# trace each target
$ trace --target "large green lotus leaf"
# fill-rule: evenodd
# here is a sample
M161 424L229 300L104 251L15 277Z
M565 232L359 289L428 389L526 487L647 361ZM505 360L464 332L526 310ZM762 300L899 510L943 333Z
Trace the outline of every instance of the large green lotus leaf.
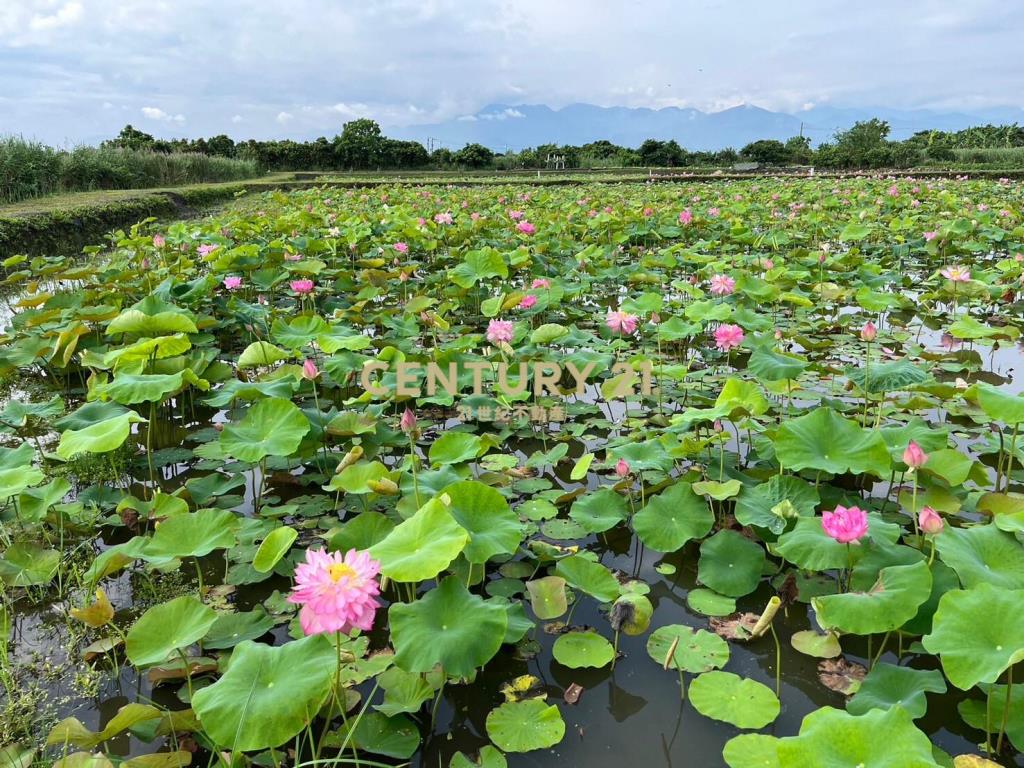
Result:
M250 344L239 356L237 363L240 369L253 368L272 365L290 357L288 352L266 341L257 341Z
M602 533L625 521L628 516L628 508L626 499L620 494L609 488L602 488L586 494L573 503L569 514L570 518L578 523L589 533Z
M716 634L704 630L676 624L659 627L649 636L646 646L647 653L657 663L664 666L670 649L673 656L669 664L671 668L696 674L710 671L722 667L728 662L730 655L728 643ZM673 642L677 645L672 651Z
M751 355L747 364L747 370L760 379L774 381L788 379L795 379L808 367L809 363L805 358L795 355L776 351L764 346L755 350Z
M128 632L125 645L128 658L136 667L146 667L164 662L178 650L186 648L204 637L217 619L217 613L194 597L186 595L151 607L139 618Z
M269 456L285 457L291 455L299 446L310 429L310 423L300 409L289 400L274 397L259 401L248 410L240 423L226 425L220 435L220 448L227 454L242 461L256 463Z
M862 715L873 709L887 709L899 705L914 719L920 718L926 713L927 707L926 692L945 693L947 689L943 675L938 670L922 670L885 663L878 663L869 672L862 682L856 694L847 704L847 711L855 715Z
M835 629L845 633L868 634L887 632L898 629L917 614L918 609L928 598L931 592L931 573L926 562L918 562L912 565L894 566L881 569L877 582L867 591L816 597L812 599L818 622L824 629Z
M122 404L131 405L146 402L163 402L167 397L177 394L190 385L202 390L209 390L209 382L198 377L190 367L175 374L136 374L118 373L112 381L96 388L96 394Z
M705 588L696 588L688 591L686 598L688 607L694 612L708 616L726 616L736 611L736 598L725 596Z
M527 752L532 750L549 748L559 743L565 735L565 724L557 707L539 699L528 699L517 702L507 702L493 710L487 715L486 724L487 735L496 746L505 752Z
M556 661L569 668L597 668L605 666L611 662L615 655L615 651L608 640L596 632L591 630L569 632L558 637L552 648L552 653Z
M789 524L789 520L783 512L791 507L781 506L786 500L800 516L812 516L821 500L814 486L795 476L774 474L765 482L753 487L745 486L736 501L735 512L736 519L742 524L764 528L775 534L781 534Z
M54 429L62 431L69 430L80 430L106 420L132 412L130 409L115 403L94 401L85 403L74 411L55 420L52 425Z
M376 709L386 715L391 716L402 713L414 713L419 711L424 703L433 698L435 692L433 687L422 674L409 672L397 666L392 666L380 674L377 678L384 692L384 699L382 703L375 705Z
M62 433L56 452L57 457L67 460L78 454L87 453L106 453L117 449L126 441L131 432L132 425L147 421L134 412L130 411L80 429L69 429Z
M843 710L825 707L810 713L803 719L798 736L778 739L777 752L780 768L833 768L862 766L866 768L942 768L933 758L932 745L927 735L915 727L909 714L903 708L874 709L861 716L855 716Z
M206 735L218 746L233 752L260 750L283 745L307 726L329 697L336 669L336 653L333 642L327 635L317 634L279 646L270 646L249 641L242 642L234 649L227 672L214 683L195 692L192 705Z
M675 552L690 540L703 538L714 526L714 516L705 499L694 493L689 483L677 482L666 490L649 499L647 503L633 518L633 526L638 536L647 547L659 552Z
M469 532L469 540L463 554L470 563L484 563L496 555L515 553L524 534L524 528L504 497L499 491L478 481L468 480L447 486L442 492L450 498L450 513L459 525Z
M35 467L19 467L10 469L0 469L0 500L6 502L10 497L19 495L30 486L40 482L46 477L45 473Z
M917 443L927 454L945 448L947 444L949 432L948 428L930 424L919 416L914 416L906 422L895 426L883 427L879 430L883 437L894 461L902 461L902 455L910 441Z
M477 760L471 759L461 752L458 752L453 755L448 768L507 768L507 761L503 754L496 748L490 745L486 745L480 748Z
M1001 336L1007 338L1015 338L1020 334L1014 326L992 327L984 324L972 316L964 316L952 323L948 329L949 334L958 339L974 339Z
M24 489L18 498L18 515L21 520L39 522L45 518L47 512L52 506L61 502L72 488L70 484L65 478L61 477L53 480L46 485L35 488ZM24 472L27 476L32 477L34 473ZM1 477L8 470L4 470L0 472Z
M1003 390L983 382L979 382L972 388L977 397L978 403L987 416L994 421L1002 422L1008 424L1018 424L1024 422L1024 396L1011 394Z
M958 704L958 711L968 725L984 733L987 728L992 735L997 733L1003 720L1007 692L1005 685L983 685L982 689L988 692L991 704L987 705L985 700L973 699L966 699ZM1015 683L1010 693L1009 711L1007 715L1005 732L1010 741L1019 752L1024 752L1024 686Z
M702 421L713 421L724 418L735 420L751 416L758 416L767 412L769 406L757 383L736 378L730 378L725 383L712 408L689 408L683 413L672 418L673 424L683 426Z
M87 359L88 351L83 354L83 362L92 367L106 369L117 369L124 366L132 366L137 368L140 364L153 360L161 360L182 355L191 348L191 341L184 333L167 336L161 336L154 338L142 338L133 343L110 351L103 355L100 360Z
M610 570L603 565L580 555L573 555L559 561L555 570L555 575L564 578L569 585L593 597L602 603L614 601L620 595L620 586L618 580Z
M388 475L389 471L385 465L377 461L370 462L360 461L347 467L341 472L332 476L331 482L324 488L329 491L344 491L349 494L362 495L374 492L370 483L375 483Z
M7 548L0 560L0 579L8 586L19 587L42 586L50 583L55 576L61 563L61 552L54 549L45 549L41 544L25 541L16 541Z
M452 563L464 549L469 540L469 533L458 524L442 497L436 497L428 502L411 517L398 525L382 540L370 548L371 555L381 562L381 574L400 582L419 582L434 578Z
M270 631L275 625L274 619L260 605L251 611L241 612L220 613L211 628L202 641L204 650L230 648L246 640L255 640Z
M108 335L128 333L150 336L181 333L197 333L198 329L193 320L186 315L179 312L158 312L151 315L134 308L123 311L109 323L106 330Z
M728 768L779 768L780 764L778 760L777 749L777 737L761 734L740 734L727 741L723 750L723 758Z
M855 474L870 473L879 477L887 477L891 466L891 459L884 440L877 431L862 428L856 422L844 418L829 408L819 407L808 414L785 422L778 430L774 442L776 457L786 470L797 471L804 469L818 470L834 474L851 473Z
M445 579L435 588L413 603L393 603L389 610L392 642L396 650L395 663L408 672L429 672L438 664L450 678L470 677L475 670L485 665L496 654L503 642L508 622L506 606L497 601L486 600L469 592L459 579L453 576Z
M487 247L476 250L469 251L461 264L447 271L451 281L462 288L467 289L473 286L477 281L490 277L497 277L506 278L508 274L508 267L500 253L492 247Z
M186 557L201 557L217 549L226 549L235 545L239 520L232 511L215 509L204 509L196 512L176 515L167 518L158 525L150 543L146 548L144 555L147 559L157 560Z
M720 671L710 671L697 676L691 683L688 693L691 703L700 714L713 719L729 723L739 728L759 729L775 720L780 711L780 701L767 686L752 679L746 679L732 673Z
M289 526L282 526L271 531L261 543L254 556L252 564L254 569L260 573L269 573L290 549L298 535L297 531Z
M331 537L329 541L329 550L346 552L350 549L364 550L369 549L385 539L396 525L392 520L381 513L371 510L365 510L341 525Z
M457 432L451 431L443 433L431 446L428 453L428 457L431 464L458 464L475 458L481 453L483 442L481 437L465 432Z
M401 714L389 716L379 712L363 713L359 720L351 719L339 729L336 734L331 734L331 744L336 738L338 747L348 739L348 746L359 750L402 760L410 758L419 747L421 739L420 732L416 724L407 717Z
M941 559L956 572L964 587L970 588L983 582L1011 589L1024 589L1024 547L1013 534L1002 531L995 524L985 524L963 529L948 527L935 540L937 550Z
M566 612L568 605L566 586L566 579L556 576L548 576L526 582L526 587L531 600L531 607L537 617L542 620L550 620L560 617Z
M0 414L0 426L6 425L15 428L20 428L28 425L31 419L51 419L62 414L64 410L64 401L60 395L56 395L47 402L24 402L14 399L7 402Z
M933 620L932 632L921 639L927 652L939 655L945 674L952 684L963 690L969 690L979 683L995 683L1007 667L1024 659L1024 613L1021 609L1024 599L1024 590L1006 588L982 582L968 590L954 590L943 594Z
M883 363L873 362L869 368L859 367L847 368L845 372L848 378L860 388L874 394L898 391L926 382L931 378L926 370L911 363L905 359Z
M720 531L700 545L700 559L697 564L697 578L701 583L722 595L733 597L741 597L754 591L761 580L761 574L764 570L765 558L764 548L733 530Z
M271 337L275 342L293 350L297 349L311 343L321 335L326 334L330 331L330 327L324 319L317 315L301 315L286 323L282 318L275 319L271 328Z
M866 539L859 545L850 547L849 555L847 545L839 543L823 531L821 517L799 517L793 529L781 535L771 550L801 568L816 571L847 567L849 557L856 563L863 556L866 548L872 544L867 539L890 545L899 538L901 530L898 525L885 522L876 514L868 513L869 530Z
M228 381L211 395L203 399L203 403L210 406L219 408L231 405L235 401L249 401L272 397L288 399L293 395L296 383L293 377L283 377L267 381L253 382L244 382L237 379L232 379Z
M46 745L66 747L69 743L82 748L91 749L141 723L161 718L164 713L155 706L133 702L120 708L100 731L92 731L76 718L70 717L63 720L51 729L46 740Z

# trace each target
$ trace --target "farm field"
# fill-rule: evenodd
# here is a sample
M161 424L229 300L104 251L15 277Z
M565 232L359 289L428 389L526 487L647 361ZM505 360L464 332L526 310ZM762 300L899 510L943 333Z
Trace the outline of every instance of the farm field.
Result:
M88 253L6 258L0 344L0 679L0 743L10 764L145 768L186 766L444 766L667 765L898 767L1024 765L1024 348L1024 191L1008 179L754 178L703 182L318 188L250 194L209 218L139 224L115 244Z

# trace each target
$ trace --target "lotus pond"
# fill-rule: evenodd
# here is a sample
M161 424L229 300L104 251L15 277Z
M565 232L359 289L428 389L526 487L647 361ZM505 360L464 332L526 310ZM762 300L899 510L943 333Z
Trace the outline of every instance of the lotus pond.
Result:
M319 189L243 198L214 217L165 225L149 220L82 255L6 261L0 426L0 667L4 688L0 746L8 764L98 768L238 767L647 765L809 768L1024 765L1024 399L1020 388L1024 193L1005 180L755 179L701 183Z

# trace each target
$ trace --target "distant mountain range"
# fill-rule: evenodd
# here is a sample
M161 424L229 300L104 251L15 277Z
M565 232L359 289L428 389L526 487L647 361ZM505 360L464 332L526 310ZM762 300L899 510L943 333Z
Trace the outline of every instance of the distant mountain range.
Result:
M387 129L388 135L456 149L474 141L499 152L550 143L578 145L604 138L622 146L637 147L646 139L675 140L687 150L715 150L727 147L739 148L756 139L785 140L802 132L817 145L858 121L877 117L888 121L893 129L890 138L903 139L924 129L955 130L988 123L1006 124L1024 121L1024 108L1003 107L967 112L857 108L816 107L793 114L771 111L747 104L717 112L705 112L690 108L668 108L658 109L596 106L589 104L573 104L556 110L544 105L514 105L492 104L476 113L439 123Z

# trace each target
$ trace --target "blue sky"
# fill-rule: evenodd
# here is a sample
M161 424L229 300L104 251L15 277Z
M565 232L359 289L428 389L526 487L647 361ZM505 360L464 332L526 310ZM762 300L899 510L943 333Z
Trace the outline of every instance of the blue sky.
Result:
M777 3L742 0L360 0L0 0L0 134L18 134L62 144L99 141L128 123L161 136L233 135L237 138L301 138L335 134L346 120L370 115L387 127L433 122L471 114L490 103L543 103L556 107L575 102L644 107L689 106L711 111L744 103L793 112L812 105L959 108L1024 105L1024 69L1017 56L1024 27L1024 2L985 0L786 0Z

